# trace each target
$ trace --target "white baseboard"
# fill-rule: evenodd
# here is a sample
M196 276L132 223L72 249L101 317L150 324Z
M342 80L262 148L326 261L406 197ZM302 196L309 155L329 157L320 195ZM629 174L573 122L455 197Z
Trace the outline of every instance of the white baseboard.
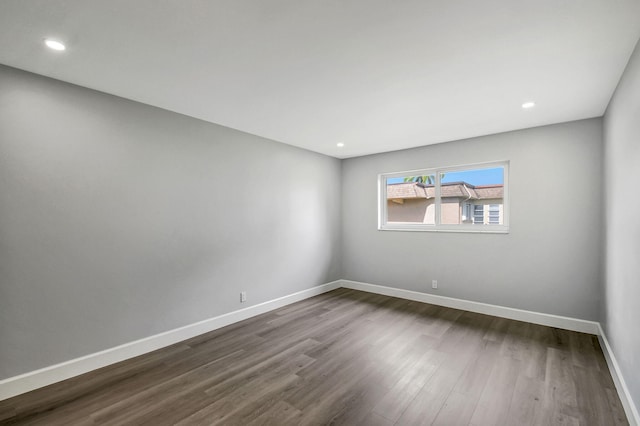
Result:
M196 336L252 317L341 287L411 300L500 317L586 333L598 335L608 365L626 414L631 426L640 426L640 417L631 397L614 355L599 323L595 322L471 301L395 288L347 280L339 280L332 282L195 323L105 350L0 381L0 401L128 359L183 341Z
M70 378L174 344L196 336L290 304L340 287L340 281L335 281L248 307L138 340L105 350L0 381L0 401Z
M597 335L599 331L599 322L578 319L512 308L442 296L395 288L347 280L341 280L342 287L421 302L468 311L553 327Z
M640 416L637 408L634 403L611 347L601 326L599 324L599 330L598 337L608 366L620 399L629 422L631 426L640 426Z

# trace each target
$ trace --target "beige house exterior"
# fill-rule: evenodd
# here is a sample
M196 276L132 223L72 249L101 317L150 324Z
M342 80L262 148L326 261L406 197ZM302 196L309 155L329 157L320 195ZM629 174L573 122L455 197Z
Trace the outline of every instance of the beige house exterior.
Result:
M441 224L460 224L464 223L481 224L504 224L504 185L488 185L476 186L463 182L441 183ZM406 182L387 185L387 223L412 223L435 224L435 186L416 182Z

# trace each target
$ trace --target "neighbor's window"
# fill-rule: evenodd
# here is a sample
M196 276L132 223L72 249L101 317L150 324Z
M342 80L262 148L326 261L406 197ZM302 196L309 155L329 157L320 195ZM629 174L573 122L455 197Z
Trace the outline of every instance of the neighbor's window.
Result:
M482 205L474 205L474 214L473 223L476 224L484 224L484 206Z
M446 231L463 232L508 232L508 212L507 195L508 161L491 163L439 168L379 174L380 199L379 206L379 229L384 230Z

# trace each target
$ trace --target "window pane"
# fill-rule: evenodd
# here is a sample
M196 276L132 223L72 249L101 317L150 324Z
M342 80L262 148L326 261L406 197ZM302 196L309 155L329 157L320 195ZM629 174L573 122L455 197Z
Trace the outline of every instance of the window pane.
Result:
M484 210L482 205L475 205L474 208L474 212L473 223L476 224L483 224L484 222Z
M496 204L493 204L489 205L489 224L500 224L500 206Z
M433 168L403 172L391 172L378 175L379 181L379 218L378 229L383 230L465 232L493 232L504 233L508 232L508 219L505 214L509 210L504 206L508 168L507 160L479 165Z
M442 208L441 212L442 224L458 224L462 223L487 224L504 224L502 209L504 200L504 167L482 168L441 173L441 196ZM469 216L465 208L465 204L473 204L473 217Z
M406 223L435 224L435 174L422 176L410 176L391 178L386 178L387 210L387 223Z

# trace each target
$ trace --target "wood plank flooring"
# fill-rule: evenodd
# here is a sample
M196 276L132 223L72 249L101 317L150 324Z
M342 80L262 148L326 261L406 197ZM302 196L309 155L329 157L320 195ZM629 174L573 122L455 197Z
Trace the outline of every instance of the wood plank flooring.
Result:
M139 357L0 402L0 423L38 425L339 425L628 425L598 341L594 336L352 290L338 289Z

